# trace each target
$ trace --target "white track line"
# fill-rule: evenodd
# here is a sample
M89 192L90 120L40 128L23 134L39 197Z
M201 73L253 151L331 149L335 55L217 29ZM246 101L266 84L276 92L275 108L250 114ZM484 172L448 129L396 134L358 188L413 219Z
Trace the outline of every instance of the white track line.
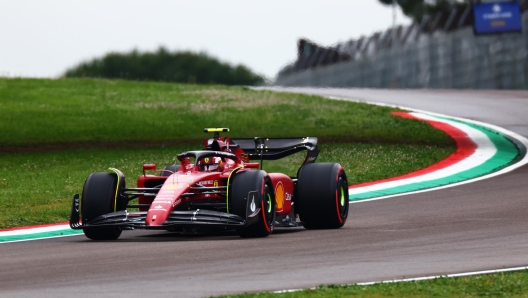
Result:
M369 285L383 283L408 282L411 281L415 281L428 280L445 277L449 278L458 277L472 276L476 275L493 274L506 272L526 270L528 269L528 265L523 267L517 267L498 269L478 271L460 273L443 275L431 276L413 278L394 280L389 280L374 282L357 283L354 285Z
M420 277L404 279L386 280L382 281L366 282L341 285L343 286L352 286L354 285L365 286L377 284L387 283L408 282L415 281L430 280L438 278L446 278L461 277L479 275L492 274L515 271L528 270L528 265L523 267L516 267L499 269L479 271L468 272L452 274L431 276ZM271 292L276 294L294 292L302 291L308 289L290 289L286 290L275 291ZM314 291L317 287L307 288Z

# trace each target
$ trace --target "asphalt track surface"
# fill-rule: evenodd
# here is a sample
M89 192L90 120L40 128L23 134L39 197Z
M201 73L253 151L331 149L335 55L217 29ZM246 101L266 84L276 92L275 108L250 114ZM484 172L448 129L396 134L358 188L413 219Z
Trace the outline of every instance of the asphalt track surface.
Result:
M407 278L523 266L528 266L528 182L528 167L524 166L509 173L481 181L450 188L374 201L352 204L347 224L340 230L311 231L300 228L277 230L272 236L262 239L242 239L231 233L220 235L182 236L166 232L146 231L125 231L119 241L97 242L78 236L23 242L0 244L0 297L94 297L117 296L199 297L224 294L312 287L322 284L342 284ZM394 104L495 124L528 137L528 92L471 91L410 91L319 89L301 89L307 92Z

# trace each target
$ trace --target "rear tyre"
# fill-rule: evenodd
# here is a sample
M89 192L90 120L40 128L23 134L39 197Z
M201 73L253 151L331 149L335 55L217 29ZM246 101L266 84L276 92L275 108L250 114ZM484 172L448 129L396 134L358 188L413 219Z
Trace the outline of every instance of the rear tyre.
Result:
M173 173L177 171L180 167L180 165L169 165L164 168L164 170L167 170L173 172ZM161 176L170 176L171 174L170 172L162 171L160 175Z
M299 170L295 203L301 220L307 229L330 229L341 228L345 223L347 219L349 207L348 192L348 184L346 175L342 166L336 163L313 163L305 165Z
M116 211L115 207L116 201L116 189L118 180L117 175L112 173L99 172L90 174L85 182L81 200L81 210L83 223L88 223L92 220L102 215ZM87 228L83 229L85 236L90 239L95 240L115 240L120 236L122 231L121 228L115 227L96 227L94 228Z
M254 237L265 237L271 234L274 228L275 218L275 199L273 190L269 179L264 171L256 170L242 172L234 175L229 191L229 195L228 200L231 207L229 211L246 219L250 224L246 227L237 229L238 235L245 238ZM259 211L255 214L258 209Z

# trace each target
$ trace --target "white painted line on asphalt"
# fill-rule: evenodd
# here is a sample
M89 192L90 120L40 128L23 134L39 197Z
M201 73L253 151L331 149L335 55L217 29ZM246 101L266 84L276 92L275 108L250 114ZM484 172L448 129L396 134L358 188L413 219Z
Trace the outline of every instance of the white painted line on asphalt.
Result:
M470 276L479 275L492 274L515 271L528 270L528 265L523 267L517 267L498 269L468 272L452 274L431 276L420 277L404 279L387 280L381 281L369 282L365 282L349 284L341 285L344 286L351 286L356 285L361 286L365 286L377 284L388 283L408 282L415 281L430 280L438 278L450 278ZM271 292L278 294L283 293L296 292L306 290L317 290L317 286L305 289L291 289L275 291Z
M460 273L443 275L430 276L413 278L394 280L389 280L373 282L368 282L352 284L350 285L370 285L384 283L388 283L407 282L414 281L429 280L439 278L448 278L461 277L478 275L493 274L506 272L526 270L528 269L528 265L523 267L517 267L498 269L478 271Z

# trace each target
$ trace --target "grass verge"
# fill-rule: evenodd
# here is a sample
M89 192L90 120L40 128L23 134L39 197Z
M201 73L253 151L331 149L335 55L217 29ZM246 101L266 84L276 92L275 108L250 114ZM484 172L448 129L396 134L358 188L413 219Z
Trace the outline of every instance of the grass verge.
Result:
M110 80L72 79L51 80L33 79L0 79L0 109L3 113L0 123L0 143L4 147L18 148L44 145L90 147L113 144L117 146L137 146L141 141L153 144L194 144L205 136L201 132L204 127L230 127L233 131L227 136L242 137L264 136L271 137L316 136L324 142L333 141L430 144L452 146L452 141L445 133L432 129L427 123L391 116L389 112L397 109L326 99L316 96L249 90L244 88Z
M173 147L76 150L0 155L0 214L0 228L6 228L56 222L64 222L68 220L72 194L81 192L84 181L91 172L106 171L110 167L118 168L125 174L128 186L135 187L137 178L142 172L142 164L147 163L155 163L160 168L175 163L176 154L188 150L200 148L196 146L179 146ZM319 161L331 161L340 163L345 167L350 183L360 183L400 175L425 166L451 153L450 148L436 147L411 144L324 144ZM283 172L293 176L302 162L303 156L295 155L281 162L265 162L264 169L270 172Z
M270 297L277 298L287 298L308 297L312 298L325 297L356 297L361 298L404 297L443 297L447 298L452 297L528 297L528 270L485 275L481 275L465 277L447 278L443 277L430 280L390 283L382 283L370 285L332 286L321 286L315 289L310 289L296 292L284 293L270 293L248 294L229 296L220 296L224 298L230 297L237 298L257 297L262 298Z

